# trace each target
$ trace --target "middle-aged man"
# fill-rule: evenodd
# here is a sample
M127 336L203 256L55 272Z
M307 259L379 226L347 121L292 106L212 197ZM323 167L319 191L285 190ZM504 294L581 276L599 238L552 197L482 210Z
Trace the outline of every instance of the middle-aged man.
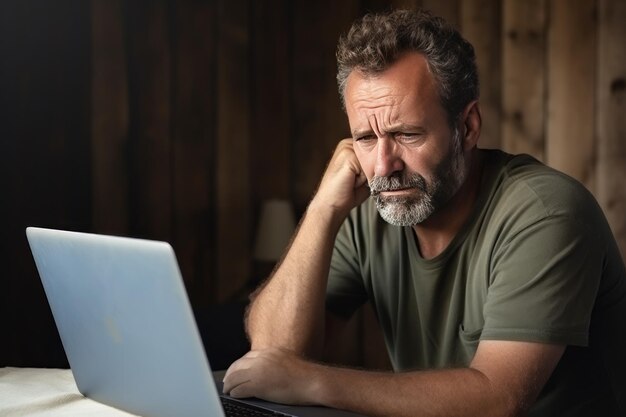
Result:
M253 350L233 364L226 374L224 389L235 397L254 396L285 403L318 404L379 416L626 416L626 277L623 262L607 222L593 197L577 182L529 157L476 148L482 122L478 104L478 85L473 48L452 27L425 12L398 11L367 16L356 22L338 46L338 80L353 137L340 142L283 261L265 285L255 294L246 323ZM375 372L334 367L315 362L328 338L336 334L354 311L368 299L376 310L395 372Z

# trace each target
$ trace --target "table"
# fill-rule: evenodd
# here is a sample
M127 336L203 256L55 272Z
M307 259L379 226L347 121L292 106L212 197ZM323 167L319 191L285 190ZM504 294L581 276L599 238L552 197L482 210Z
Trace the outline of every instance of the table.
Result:
M74 416L105 417L138 417L138 416L100 403L85 397L79 392L72 373L71 369L24 368L0 367L0 417L70 417ZM344 411L321 407L293 407L275 404L278 410L288 413L295 413L303 417L362 417L361 415ZM225 371L215 371L213 375L220 391L221 383ZM261 405L264 401L252 399L248 402Z
M32 417L90 416L99 417L130 417L134 415L97 402L83 396L79 393L71 369L56 369L14 368L0 368L0 416L5 417L23 416Z

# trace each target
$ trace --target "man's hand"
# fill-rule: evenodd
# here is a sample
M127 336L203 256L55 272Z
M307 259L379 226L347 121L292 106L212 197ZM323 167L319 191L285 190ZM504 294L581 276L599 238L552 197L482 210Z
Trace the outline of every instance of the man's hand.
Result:
M253 351L273 347L286 349L306 357L317 358L322 354L325 341L326 323L325 300L329 268L337 232L351 209L362 203L368 196L367 179L363 172L353 149L353 139L344 139L339 143L323 177L317 192L309 206L286 255L264 287L256 293L249 310L246 326Z
M315 390L322 386L317 377L323 377L328 367L303 360L302 357L313 358L320 357L324 347L327 329L326 324L328 319L325 309L325 299L329 268L337 232L350 210L365 201L369 195L366 177L354 152L352 139L344 139L338 145L328 165L317 192L310 204L286 255L272 276L261 290L257 292L251 304L247 318L246 327L253 350L232 365L225 376L224 391L236 397L254 396L279 402L301 404L317 403L320 397Z
M394 373L365 371L334 367L308 362L290 351L274 348L250 352L231 366L224 379L224 391L235 397L255 397L282 403L306 405L313 404L348 410L374 416L459 416L510 417L524 415L533 403L562 356L566 346L527 342L492 341L480 341L475 357L469 367L465 368Z
M329 208L338 213L343 217L347 216L350 210L365 201L369 195L369 190L367 187L367 179L362 169L353 149L353 139L350 138L341 140L336 148L332 158L327 167L317 192L311 204L324 207Z
M236 398L256 397L276 402L303 405L314 404L315 394L312 387L312 374L316 365L305 361L292 352L281 348L270 348L265 350L251 351L231 365L224 378L224 392Z

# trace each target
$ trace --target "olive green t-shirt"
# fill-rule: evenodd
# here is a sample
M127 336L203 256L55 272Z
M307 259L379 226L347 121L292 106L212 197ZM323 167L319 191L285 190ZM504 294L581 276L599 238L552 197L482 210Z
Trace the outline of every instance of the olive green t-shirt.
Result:
M568 345L565 353L529 415L534 416L626 416L626 274L621 256L603 213L590 193L575 180L546 166L526 155L513 156L499 151L482 150L485 163L477 202L469 219L446 249L434 259L421 258L413 228L392 226L381 219L371 198L352 211L337 236L329 276L326 308L336 315L347 318L366 301L371 302L380 323L393 367L397 371L469 366L480 340L527 341Z

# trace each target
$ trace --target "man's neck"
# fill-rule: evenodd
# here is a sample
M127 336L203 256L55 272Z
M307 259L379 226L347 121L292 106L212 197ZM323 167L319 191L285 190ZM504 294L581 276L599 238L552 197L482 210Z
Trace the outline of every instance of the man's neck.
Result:
M422 257L426 259L431 259L437 256L445 250L468 219L473 210L479 191L483 168L483 155L478 149L474 149L468 158L470 168L466 180L449 202L434 213L424 222L413 227Z

